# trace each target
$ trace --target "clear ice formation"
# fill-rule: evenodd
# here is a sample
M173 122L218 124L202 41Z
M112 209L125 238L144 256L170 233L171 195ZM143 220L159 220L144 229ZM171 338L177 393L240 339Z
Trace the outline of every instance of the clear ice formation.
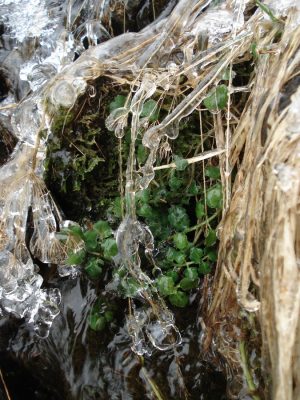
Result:
M13 132L18 141L9 161L0 168L0 209L1 213L0 226L0 314L8 312L26 320L41 337L46 337L54 318L58 315L61 298L59 289L41 289L43 281L37 266L33 263L32 256L44 262L55 262L59 251L59 243L55 235L60 218L58 211L42 179L46 145L45 140L40 138L41 129L50 130L43 104L43 88L49 79L57 73L59 54L61 55L61 41L56 38L55 33L58 29L58 23L62 24L62 14L58 20L59 14L55 8L60 2L53 2L53 18L49 19L49 13L43 0L30 0L26 2L5 0L0 3L1 15L10 32L11 36L21 48L25 38L39 38L39 43L31 58L20 72L20 78L29 80L34 93L18 105L11 115ZM33 231L28 250L25 244L28 220L32 215ZM51 65L47 62L57 60ZM65 61L67 57L60 57Z

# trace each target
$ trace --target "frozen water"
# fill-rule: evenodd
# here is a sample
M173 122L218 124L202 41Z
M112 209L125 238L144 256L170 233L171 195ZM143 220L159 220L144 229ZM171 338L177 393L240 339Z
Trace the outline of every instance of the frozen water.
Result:
M32 37L40 38L44 36L50 36L54 32L57 25L56 19L50 18L46 7L45 0L1 0L0 5L8 6L7 9L7 13L2 14L2 18L6 19L7 23L11 30L11 34L21 43L25 38Z

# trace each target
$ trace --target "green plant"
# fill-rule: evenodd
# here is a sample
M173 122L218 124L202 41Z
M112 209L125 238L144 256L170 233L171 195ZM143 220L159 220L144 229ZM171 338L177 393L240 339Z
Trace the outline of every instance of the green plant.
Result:
M113 237L113 232L107 221L100 220L94 224L88 229L84 230L78 225L71 226L65 230L65 233L73 238L73 243L80 247L78 251L70 250L66 263L69 265L84 265L85 272L90 279L97 279L101 276L105 262L109 262L118 253L116 242Z
M94 331L102 331L106 328L110 326L113 322L115 318L115 313L116 309L114 305L108 303L105 299L99 298L92 307L89 316L89 324L90 328Z

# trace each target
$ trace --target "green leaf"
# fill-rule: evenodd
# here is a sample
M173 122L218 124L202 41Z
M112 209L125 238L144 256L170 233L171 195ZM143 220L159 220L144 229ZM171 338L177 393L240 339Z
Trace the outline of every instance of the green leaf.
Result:
M183 250L189 247L189 243L186 234L182 233L178 233L174 235L173 240L175 247L180 250Z
M94 230L89 230L85 232L84 233L84 240L86 248L87 251L91 251L91 252L95 251L98 245L98 235L96 231Z
M220 169L219 167L211 166L207 166L205 169L205 175L210 178L213 179L219 179L220 177Z
M170 225L178 231L182 231L188 228L190 224L189 218L187 213L185 209L183 207L177 206L171 206L168 211L168 220L170 224Z
M189 302L189 300L187 294L179 290L177 292L169 296L168 298L171 304L177 307L183 308L187 306Z
M114 318L114 313L111 311L106 311L104 314L104 316L106 320L108 323L112 321Z
M91 313L89 319L89 325L92 330L97 331L103 331L106 326L107 322L104 316L99 316L96 314Z
M192 289L197 288L199 283L198 279L194 279L186 278L186 277L182 279L179 284L181 289L185 290L183 291L188 291Z
M173 271L168 271L166 272L166 276L171 277L174 283L177 283L179 279L179 275L176 271L172 270Z
M80 239L84 240L84 235L82 230L80 226L74 225L69 227L68 226L67 230L71 235L78 239Z
M158 119L158 115L157 102L152 99L149 99L144 103L141 114L139 115L142 117L148 117L150 122L153 122L157 120Z
M178 177L174 174L172 174L168 182L169 186L172 191L176 191L180 189L182 186L184 182L184 180L183 179Z
M207 256L210 261L215 262L217 261L218 255L216 250L209 250L211 251L207 252Z
M198 271L196 267L187 267L184 272L184 277L188 278L192 280L196 280L198 277Z
M174 258L175 263L178 263L176 264L181 265L185 263L186 262L185 255L185 254L180 252L176 252L176 254Z
M267 5L262 3L261 1L257 0L256 0L256 4L261 8L261 10L267 14L273 23L278 22L280 22L280 20L275 16L271 10Z
M121 199L120 197L116 197L113 203L112 211L113 213L117 218L121 218L122 216L122 210Z
M98 258L91 258L88 262L85 267L85 271L89 278L94 280L95 279L99 279L102 273L102 266L104 263L102 259Z
M117 255L118 251L117 244L114 238L108 238L101 243L101 246L103 250L104 259L111 260L111 258Z
M190 249L190 253L189 256L190 260L197 264L200 263L201 260L203 256L203 250L199 248L193 247Z
M205 216L205 205L201 202L197 202L196 205L195 210L197 218L200 219L204 216Z
M188 188L188 193L195 196L198 194L199 190L199 189L195 181L192 181L192 182Z
M201 262L198 268L198 272L201 274L205 274L204 275L211 273L211 269L210 265L206 262L202 262L202 264Z
M176 167L177 170L180 171L184 171L188 165L188 164L187 160L182 158L182 157L175 155L174 156L174 160Z
M66 264L69 265L78 265L83 263L86 256L86 254L85 250L80 250L80 251L69 254L68 259L67 257Z
M219 85L208 93L208 95L203 101L204 104L206 108L210 111L218 111L225 108L227 106L228 96L228 91L227 86L223 85Z
M222 198L222 190L221 185L218 184L208 190L206 200L207 198L207 204L210 208L214 208L218 209L222 208L223 203Z
M112 230L107 221L104 221L100 220L93 225L93 229L100 235L101 239L103 239L107 238L113 234Z
M207 235L205 239L205 246L210 247L214 245L217 241L217 238L215 230L210 230Z
M259 57L259 52L257 50L257 43L255 42L253 42L250 47L250 53L251 53L254 60L257 60Z
M160 276L156 281L157 287L159 291L159 293L163 296L167 296L173 294L175 290L173 278L169 276Z
M148 155L148 152L146 148L141 144L138 146L137 153L137 160L139 164L143 164L146 160Z
M172 247L168 247L167 254L166 252L166 257L167 261L171 262L174 261L175 258L178 252Z
M111 112L119 108L124 107L126 101L126 97L122 95L117 95L114 99L109 105L109 111Z
M139 203L144 204L149 202L150 198L150 193L149 189L146 189L139 191L136 193L136 198L135 196L137 203Z
M153 218L154 214L154 212L152 208L149 204L142 204L142 206L138 208L137 212L139 216L141 216L147 218Z

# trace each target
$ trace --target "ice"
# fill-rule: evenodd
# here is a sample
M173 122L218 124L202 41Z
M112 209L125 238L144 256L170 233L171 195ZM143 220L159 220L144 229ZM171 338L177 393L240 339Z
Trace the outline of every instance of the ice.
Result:
M61 300L59 291L55 289L46 290L41 288L43 281L42 277L38 273L38 268L35 267L28 253L26 262L15 257L14 254L7 250L0 252L0 303L3 310L8 313L12 313L19 318L25 318L28 322L33 324L37 333L44 337L48 335L50 327L54 318L59 312L59 305Z
M125 128L127 125L128 115L129 111L126 107L122 107L114 110L113 110L107 118L105 122L107 129L114 132L117 138L121 138L124 136L125 132Z
M3 0L2 3L4 6L8 6L7 14L2 15L8 19L8 24L15 38L21 43L25 38L32 37L50 36L54 32L57 22L54 18L49 18L48 12L46 7L45 0Z

